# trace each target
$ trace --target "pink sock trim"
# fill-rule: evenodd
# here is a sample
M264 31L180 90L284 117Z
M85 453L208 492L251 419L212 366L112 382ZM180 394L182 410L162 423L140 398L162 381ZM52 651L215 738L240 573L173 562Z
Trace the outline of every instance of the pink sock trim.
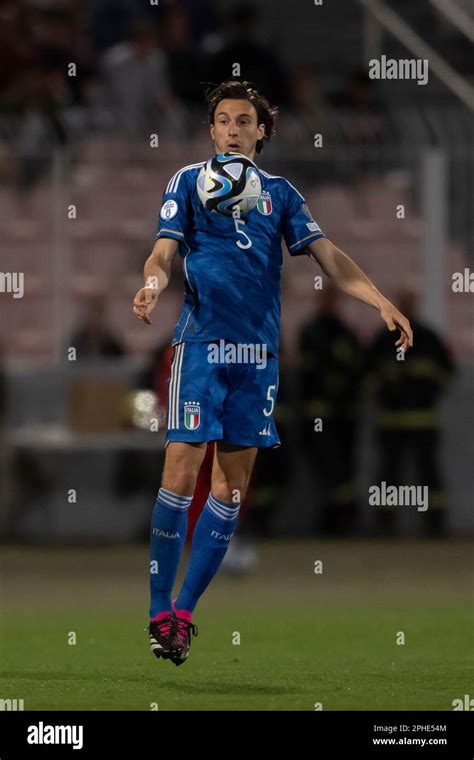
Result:
M169 611L164 611L159 613L152 618L151 619L152 622L158 622L167 616L171 615Z
M179 610L175 609L175 613L179 618L184 620L187 622L192 622L192 614L190 611L183 609Z

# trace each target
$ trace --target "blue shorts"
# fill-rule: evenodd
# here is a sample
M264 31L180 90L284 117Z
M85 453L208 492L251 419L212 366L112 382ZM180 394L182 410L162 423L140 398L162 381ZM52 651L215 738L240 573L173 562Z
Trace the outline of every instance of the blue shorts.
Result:
M272 415L278 389L278 358L272 354L264 356L254 353L252 362L250 353L237 353L237 349L246 347L229 341L182 342L175 345L169 384L166 443L171 441L190 442L205 442L221 440L229 444L250 447L273 447L281 445Z

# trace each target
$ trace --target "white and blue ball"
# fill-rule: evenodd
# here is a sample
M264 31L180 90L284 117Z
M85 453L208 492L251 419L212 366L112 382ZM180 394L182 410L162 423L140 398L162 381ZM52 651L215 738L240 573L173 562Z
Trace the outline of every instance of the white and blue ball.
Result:
M198 195L205 209L225 215L232 215L234 208L238 206L241 215L245 215L256 206L262 190L260 177L256 165L246 156L233 153L219 153L210 158L200 170L197 180L197 189Z

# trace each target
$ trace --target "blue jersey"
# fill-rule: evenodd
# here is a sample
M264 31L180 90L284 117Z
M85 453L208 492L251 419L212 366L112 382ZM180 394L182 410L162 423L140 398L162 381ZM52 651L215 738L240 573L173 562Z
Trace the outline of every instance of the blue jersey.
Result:
M196 190L196 178L205 161L182 168L172 177L165 189L156 238L168 237L179 241L179 252L182 259L185 279L185 300L171 345L186 341L211 341L223 339L239 343L265 344L267 352L277 355L279 350L281 298L282 237L291 256L303 253L305 246L325 235L314 221L302 195L284 178L259 170L262 190L257 206L239 219L206 210L202 205Z

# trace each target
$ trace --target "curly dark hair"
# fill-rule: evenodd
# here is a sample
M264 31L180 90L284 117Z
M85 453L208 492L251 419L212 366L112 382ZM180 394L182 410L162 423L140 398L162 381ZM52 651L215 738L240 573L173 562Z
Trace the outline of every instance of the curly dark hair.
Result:
M234 80L228 80L216 86L215 83L208 88L206 95L206 104L208 112L209 124L213 124L215 111L219 102L225 99L238 99L247 100L255 107L257 114L257 123L265 125L265 133L263 138L256 143L256 153L261 153L264 147L264 143L269 141L275 132L274 127L274 122L278 112L278 107L272 106L266 98L260 94L251 82Z

